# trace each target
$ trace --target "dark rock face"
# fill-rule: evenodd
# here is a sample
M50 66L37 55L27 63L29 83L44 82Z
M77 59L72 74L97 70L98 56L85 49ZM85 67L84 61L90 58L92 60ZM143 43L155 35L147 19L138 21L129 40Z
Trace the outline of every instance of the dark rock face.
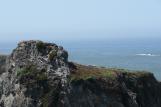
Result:
M154 78L153 74L149 74L142 77L138 77L128 76L125 74L121 81L123 82L121 83L124 83L129 91L127 91L130 96L134 98L135 98L135 102L136 102L138 106L136 107L160 107L161 105L161 86L159 82ZM129 105L131 104L126 103Z
M0 73L1 75L4 71L5 73L6 68L5 68L7 56L3 55L0 55Z
M83 80L77 81L72 83L71 93L70 93L69 97L69 101L71 105L68 107L160 107L161 105L161 92L160 94L161 87L157 84L159 83L155 82L147 81L151 83L145 83L145 81L141 80L139 80L140 84L144 85L142 86L130 86L130 87L127 85L134 85L130 83L126 83L123 79L121 82L117 81L115 81L111 84L109 84L109 81L105 79L100 80L90 79L85 81Z
M161 107L161 83L157 81L151 73L131 73L118 70L112 70L103 68L99 68L91 66L80 66L77 64L68 62L68 53L63 48L52 43L45 43L41 41L24 41L19 43L17 48L13 50L12 54L8 57L4 56L0 56L0 107Z
M69 101L67 105L71 105L66 107L161 107L161 86L159 82L154 78L153 74L149 73L138 73L118 72L117 76L115 79L103 78L105 77L99 78L93 78L74 80L71 83L71 88L70 93L68 96Z

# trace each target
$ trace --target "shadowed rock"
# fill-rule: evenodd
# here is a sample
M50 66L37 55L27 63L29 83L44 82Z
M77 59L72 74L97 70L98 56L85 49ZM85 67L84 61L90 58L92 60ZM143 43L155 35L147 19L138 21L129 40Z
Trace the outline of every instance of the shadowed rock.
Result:
M1 75L4 71L5 73L6 68L6 66L5 68L7 56L5 55L0 55L0 73Z

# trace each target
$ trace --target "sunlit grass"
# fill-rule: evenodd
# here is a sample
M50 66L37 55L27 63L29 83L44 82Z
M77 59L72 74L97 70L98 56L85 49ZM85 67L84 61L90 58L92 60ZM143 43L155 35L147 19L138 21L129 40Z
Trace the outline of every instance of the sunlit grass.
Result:
M79 79L86 80L92 78L97 78L95 79L102 78L106 78L115 79L117 75L116 72L111 69L107 69L94 67L87 66L77 65L77 68L75 72L71 74L70 79L71 81L76 80L81 80Z
M100 78L104 78L113 79L113 80L117 78L119 76L117 75L121 75L123 74L127 76L136 78L150 76L148 75L152 75L153 74L145 71L133 71L126 69L110 68L104 68L92 66L87 66L76 64L76 68L74 72L71 73L70 77L70 81L79 80L86 80L92 78L98 79Z

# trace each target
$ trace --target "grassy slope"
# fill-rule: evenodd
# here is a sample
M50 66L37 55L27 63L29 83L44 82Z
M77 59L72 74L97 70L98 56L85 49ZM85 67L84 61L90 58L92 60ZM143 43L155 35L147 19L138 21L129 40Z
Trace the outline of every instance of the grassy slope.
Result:
M76 80L81 80L79 79L86 80L90 78L97 78L95 79L104 78L115 79L119 76L118 75L124 74L123 73L128 76L131 77L137 78L144 77L151 75L153 74L148 72L142 71L137 71L133 72L125 69L107 68L99 67L92 66L88 66L77 64L73 64L76 66L70 70L73 72L71 72L70 79L71 81Z

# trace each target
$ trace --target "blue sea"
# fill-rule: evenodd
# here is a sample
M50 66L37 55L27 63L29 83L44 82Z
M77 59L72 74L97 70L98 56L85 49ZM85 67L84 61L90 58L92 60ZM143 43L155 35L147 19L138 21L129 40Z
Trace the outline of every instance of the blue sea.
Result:
M138 40L137 39L133 40L108 40L104 39L106 40L85 40L69 41L71 40L65 41L51 41L61 45L68 51L69 55L69 60L72 61L83 64L93 65L102 66L113 68L121 68L133 70L148 71L154 73L155 77L159 80L161 80L161 40L157 39L152 39L146 40L142 39ZM4 54L8 54L11 53L12 49L16 47L16 42L12 42L14 43L0 43L0 53Z

